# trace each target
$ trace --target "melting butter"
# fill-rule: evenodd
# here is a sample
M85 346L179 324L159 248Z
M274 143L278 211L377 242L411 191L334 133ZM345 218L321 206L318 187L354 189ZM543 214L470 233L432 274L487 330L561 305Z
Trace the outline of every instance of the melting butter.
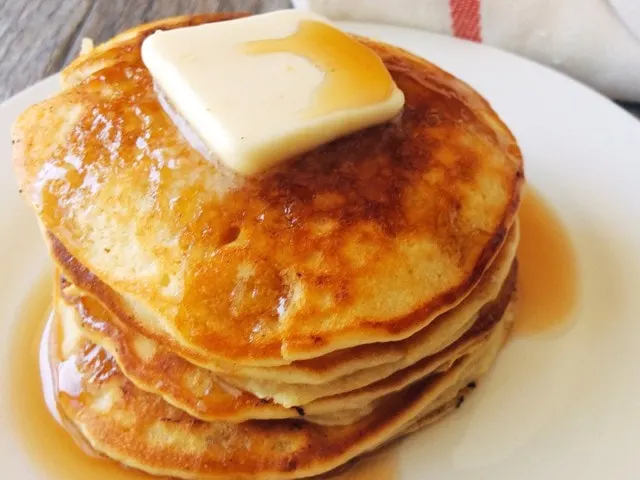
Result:
M243 47L243 51L252 54L289 53L306 58L324 73L324 78L313 94L311 105L301 113L305 116L310 117L330 114L343 109L364 107L381 103L391 98L395 85L390 74L378 56L371 50L341 31L323 22L302 20L296 32L288 37L250 42Z
M236 172L246 175L258 173L292 157L355 131L389 120L403 108L404 97L379 57L370 49L315 14L293 9L253 17L153 33L142 45L143 61L164 93L212 154Z

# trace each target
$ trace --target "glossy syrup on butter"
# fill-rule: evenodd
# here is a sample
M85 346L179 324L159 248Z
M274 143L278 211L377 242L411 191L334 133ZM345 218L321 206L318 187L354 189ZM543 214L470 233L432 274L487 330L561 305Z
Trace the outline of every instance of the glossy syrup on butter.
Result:
M305 20L301 22L298 30L291 35L283 38L253 41L243 46L243 51L250 54L289 53L304 57L314 63L324 74L324 79L316 93L311 107L304 114L309 117L325 115L341 109L363 107L381 102L389 98L393 90L394 85L390 74L380 59L375 53L346 34L322 22Z

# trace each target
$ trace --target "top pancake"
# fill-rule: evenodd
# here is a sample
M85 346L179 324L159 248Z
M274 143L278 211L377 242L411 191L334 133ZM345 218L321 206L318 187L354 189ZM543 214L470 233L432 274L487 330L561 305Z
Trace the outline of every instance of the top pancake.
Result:
M180 343L208 357L250 365L280 365L360 344L404 339L425 326L440 313L458 304L477 282L503 242L518 206L523 178L522 161L515 139L487 103L470 87L427 62L397 48L365 39L359 39L379 54L406 98L405 109L394 121L342 138L257 177L241 179L204 155L183 136L158 101L152 79L140 59L140 43L151 31L231 18L214 14L166 20L131 30L78 59L63 74L68 89L23 113L14 128L14 163L24 195L33 204L43 224L74 257L143 313L151 327L170 333Z

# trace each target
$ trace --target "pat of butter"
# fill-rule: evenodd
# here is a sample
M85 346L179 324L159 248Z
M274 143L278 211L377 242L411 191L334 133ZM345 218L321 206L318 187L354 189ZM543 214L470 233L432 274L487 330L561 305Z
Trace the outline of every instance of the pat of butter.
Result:
M327 20L314 14L296 10L286 10L257 16L166 31L157 31L146 39L142 46L142 59L165 96L198 135L209 150L233 170L245 175L257 173L285 160L342 136L390 119L400 111L404 103L404 95L398 88L380 58L370 49L330 24Z

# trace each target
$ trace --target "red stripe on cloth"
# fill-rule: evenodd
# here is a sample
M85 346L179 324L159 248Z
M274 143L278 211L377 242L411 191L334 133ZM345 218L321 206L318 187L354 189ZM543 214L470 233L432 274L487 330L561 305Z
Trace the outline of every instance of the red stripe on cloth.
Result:
M453 34L457 37L477 42L482 42L481 33L480 0L449 0L451 15Z

